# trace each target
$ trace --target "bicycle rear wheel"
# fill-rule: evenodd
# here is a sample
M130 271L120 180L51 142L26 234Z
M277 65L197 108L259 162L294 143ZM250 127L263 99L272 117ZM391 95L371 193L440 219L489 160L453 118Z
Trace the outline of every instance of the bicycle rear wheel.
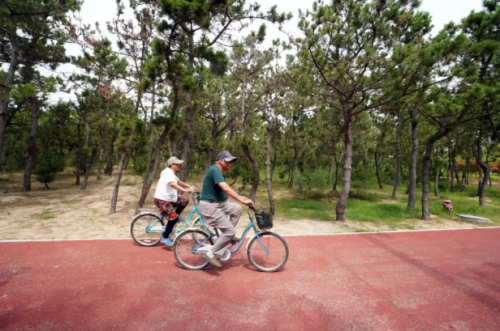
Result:
M195 253L194 249L200 245L200 243L204 243L207 245L213 245L213 242L209 235L203 231L199 230L188 230L181 233L176 239L173 247L174 255L178 263L184 268L190 270L201 270L208 266L208 262L203 259L203 254L199 252Z
M278 234L271 232L263 232L258 234L263 245L261 245L256 235L251 239L247 247L247 256L251 264L260 271L267 272L273 272L279 270L286 264L289 254L288 247L285 240ZM267 253L262 246L266 247Z
M147 247L155 246L159 243L161 238L164 231L165 225L162 219L157 215L147 213L149 214L139 214L132 220L130 229L133 240L139 245Z

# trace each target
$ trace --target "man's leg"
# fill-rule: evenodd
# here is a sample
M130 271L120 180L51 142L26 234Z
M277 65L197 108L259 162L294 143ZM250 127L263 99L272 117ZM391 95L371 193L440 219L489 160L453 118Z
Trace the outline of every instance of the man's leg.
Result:
M226 212L227 214L231 223L235 226L236 226L242 214L243 210L241 206L241 205L234 203L229 202L227 203Z
M241 205L234 203L228 202L227 205L226 209L226 213L229 219L234 228L236 226L242 214L243 210L241 206ZM240 238L234 236L234 240L233 243L235 243L239 242Z
M216 203L209 208L214 210L207 211L207 216L203 215L202 208L200 208L200 212L202 215L204 223L205 222L211 226L217 228L220 232L219 237L216 242L212 248L212 251L215 255L222 256L224 255L227 248L227 246L235 234L235 230L234 226L228 218L227 215L227 203ZM235 209L234 213L236 216L237 212ZM201 203L199 207L202 207ZM237 219L234 221L237 222Z

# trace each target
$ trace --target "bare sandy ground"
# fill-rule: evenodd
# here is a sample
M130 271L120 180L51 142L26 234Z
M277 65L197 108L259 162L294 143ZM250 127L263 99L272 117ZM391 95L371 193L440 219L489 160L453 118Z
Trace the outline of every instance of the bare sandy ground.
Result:
M142 182L140 177L125 174L122 179L116 213L109 215L109 209L114 177L104 176L100 182L92 175L86 190L82 190L74 184L74 178L70 171L65 171L51 186L48 191L42 184L34 181L32 185L34 191L25 193L20 192L22 180L21 174L14 174L10 176L2 176L0 182L0 240L70 239L95 238L130 238L130 223L139 195ZM392 230L387 226L373 223L348 221L344 222L307 220L291 220L276 216L273 231L282 234L324 234ZM473 228L479 225L451 220L435 220L428 222L416 220L407 222L415 229ZM245 212L237 227L237 233L241 234L248 223L248 216ZM152 202L156 182L152 188L145 207L155 208ZM182 215L187 216L192 207L192 202ZM196 183L197 187L201 188L201 183ZM282 196L290 192L281 192Z

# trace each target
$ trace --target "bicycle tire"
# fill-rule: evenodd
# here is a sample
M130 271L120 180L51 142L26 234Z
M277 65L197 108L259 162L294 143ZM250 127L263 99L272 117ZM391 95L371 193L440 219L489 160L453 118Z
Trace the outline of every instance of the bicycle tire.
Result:
M251 238L247 246L247 256L250 263L258 270L264 272L274 272L280 270L287 262L289 255L289 250L286 241L279 235L273 232L268 231L259 233L259 237L270 254L266 253L260 244L256 236ZM277 243L279 247L275 247Z
M201 230L187 230L179 234L176 239L173 246L174 255L178 263L184 268L190 270L201 270L207 267L210 264L203 259L202 254L196 254L192 252L193 247L197 247L202 240L208 239L209 244L214 245L212 240L207 233Z
M156 245L160 242L162 236L162 232L147 232L147 229L156 222L159 222L164 228L165 224L162 218L152 213L145 213L135 216L131 222L130 229L131 235L133 239L138 245L146 247L152 247Z

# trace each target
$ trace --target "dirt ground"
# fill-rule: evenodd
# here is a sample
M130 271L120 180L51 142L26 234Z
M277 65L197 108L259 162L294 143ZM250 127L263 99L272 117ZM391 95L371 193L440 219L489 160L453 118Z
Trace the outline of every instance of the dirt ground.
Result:
M21 193L22 174L2 175L0 181L0 240L66 239L99 238L130 238L129 226L139 195L142 182L140 177L125 174L120 188L116 214L109 215L109 210L114 178L106 175L99 181L92 175L86 190L82 190L74 184L75 179L71 171L67 170L59 176L55 182L50 184L50 190L45 189L44 185L33 180L31 192ZM344 233L372 231L387 231L391 230L388 226L365 222L344 222L307 220L291 220L276 216L273 231L288 235ZM414 229L475 228L476 224L450 220L442 220L424 221L410 221ZM241 233L248 223L248 216L245 212L237 227L237 234ZM154 208L152 201L156 183L154 183L144 207ZM192 201L182 216L187 216L192 206ZM276 192L278 196L288 196L289 192ZM196 186L201 189L201 183L197 182Z

